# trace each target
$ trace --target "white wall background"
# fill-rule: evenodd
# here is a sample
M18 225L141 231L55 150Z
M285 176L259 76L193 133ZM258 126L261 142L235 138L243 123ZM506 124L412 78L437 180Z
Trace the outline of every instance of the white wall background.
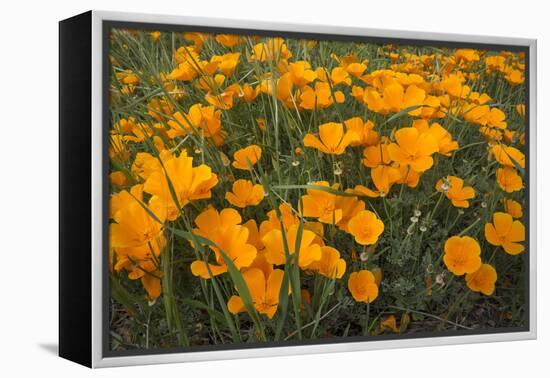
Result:
M500 377L541 376L549 368L550 333L548 288L550 284L545 250L548 240L542 218L550 210L545 194L550 188L547 168L550 161L550 150L547 146L550 136L547 126L550 82L544 66L550 61L546 43L550 41L550 28L544 1L469 1L434 1L380 0L374 1L238 0L166 1L138 0L61 2L63 1L3 1L0 13L0 155L0 375L4 377L34 376L77 377L85 376L112 377L124 375L133 377L202 376L277 377L298 376L321 377L372 376L443 377L486 376ZM91 371L56 357L57 331L57 185L58 173L57 150L58 30L57 21L90 9L96 9L323 24L439 32L478 34L536 38L539 42L538 74L539 190L539 283L539 339L534 341L379 351L141 367Z

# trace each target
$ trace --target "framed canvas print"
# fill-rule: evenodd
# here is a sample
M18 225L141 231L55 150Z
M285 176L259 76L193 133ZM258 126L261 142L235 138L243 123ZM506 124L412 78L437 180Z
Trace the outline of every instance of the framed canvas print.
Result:
M60 22L60 356L94 367L249 357L527 339L536 337L536 40L412 32L91 11Z

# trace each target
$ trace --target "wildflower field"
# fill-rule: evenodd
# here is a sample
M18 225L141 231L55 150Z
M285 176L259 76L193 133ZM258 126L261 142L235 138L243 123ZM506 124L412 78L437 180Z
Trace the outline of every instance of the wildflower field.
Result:
M270 342L300 343L313 340L431 336L524 328L527 315L526 184L525 55L519 52L322 40L304 40L279 37L119 29L110 31L109 173L110 185L109 227L110 349L116 351Z

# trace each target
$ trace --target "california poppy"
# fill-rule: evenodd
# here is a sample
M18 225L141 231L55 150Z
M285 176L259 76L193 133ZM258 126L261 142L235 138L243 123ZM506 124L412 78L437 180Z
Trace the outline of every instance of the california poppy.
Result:
M454 176L447 176L446 178L438 180L435 187L437 191L443 191L448 199L452 202L453 206L463 208L468 208L469 204L468 200L475 197L475 192L473 188L469 186L464 186L464 182L461 178ZM444 186L446 188L443 190Z
M467 236L452 236L445 243L443 260L447 268L455 275L460 276L466 273L474 273L481 265L481 260L480 256L481 250L478 242L474 238Z
M282 231L279 229L273 229L263 236L262 241L266 249L266 258L271 264L280 265L284 264L286 260L285 255L285 246ZM315 243L316 235L312 231L306 230L302 230L301 239L299 245L299 259L298 263L301 268L305 268L315 261L321 260L322 255L321 246ZM291 256L296 253L296 241L298 234L298 225L293 225L285 233L288 251Z
M479 269L474 272L466 274L466 277L465 277L468 288L475 292L480 292L488 296L493 294L495 289L495 283L497 279L497 273L493 266L486 264L482 264Z
M338 196L329 192L317 189L308 189L307 194L301 197L303 207L301 211L304 217L315 217L321 222L331 224L337 224L342 218L343 213L341 208L337 208L337 203ZM327 188L338 189L338 185L336 184L330 187L328 182L324 181L314 182L313 185L327 187Z
M524 246L519 243L525 240L525 226L518 220L513 220L513 217L509 213L495 212L493 215L493 223L487 223L485 226L485 237L489 243L495 246L502 246L505 252L512 255L516 255L524 251Z
M258 184L254 184L250 181L241 179L234 182L232 188L233 188L232 192L227 192L225 196L226 200L235 206L240 208L244 208L248 206L256 206L263 200L264 196L264 189L262 185Z
M336 279L342 278L345 272L346 268L346 261L340 257L339 251L332 247L327 246L323 246L321 249L321 259L316 261L309 265L308 268L320 274L329 278Z
M437 143L433 137L427 133L420 134L416 128L412 127L408 127L397 130L395 134L396 143L391 143L388 147L389 154L391 159L401 164L409 165L413 171L421 173L432 167L433 163L432 155L439 150Z
M349 221L348 226L349 231L354 237L356 242L363 245L370 245L376 243L384 230L384 224L376 215L376 214L368 210L363 210L358 213Z
M271 319L277 311L279 300L279 294L285 272L279 269L275 269L266 277L263 271L257 268L250 268L242 274L247 285L255 308L259 313L264 314ZM232 296L229 300L227 306L229 311L233 314L247 311L240 296Z
M378 296L379 291L373 273L367 270L363 270L351 273L348 280L348 288L352 295L355 301L369 303L375 300Z
M324 153L329 154L340 155L344 153L346 148L352 143L359 141L359 136L354 132L356 131L349 130L344 133L343 125L339 123L330 122L332 123L326 123L319 126L319 138L318 138L312 134L307 134L304 138L304 146L315 148Z
M260 147L256 145L250 145L246 147L239 150L235 152L233 156L234 160L232 164L234 168L245 170L251 169L249 168L253 166L261 159L262 151Z

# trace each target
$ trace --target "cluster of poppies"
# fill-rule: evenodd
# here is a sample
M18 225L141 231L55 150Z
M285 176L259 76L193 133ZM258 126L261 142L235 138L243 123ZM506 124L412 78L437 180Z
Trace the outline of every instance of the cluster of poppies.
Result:
M427 190L460 211L485 208L475 176L459 177L450 171L432 179L438 163L459 164L454 155L463 149L479 148L480 158L488 161L484 178L504 192L491 221L484 224L482 243L513 256L524 252L525 231L522 208L525 133L524 128L525 106L521 103L503 106L490 96L506 87L520 93L525 79L524 54L466 49L418 49L392 45L350 44L346 53L330 51L333 42L201 33L174 33L119 30L111 34L112 45L137 60L141 55L133 44L156 51L145 70L145 61L132 64L111 53L111 124L109 138L111 196L110 207L110 258L112 274L140 281L151 304L164 293L166 269L162 263L168 249L192 259L186 267L197 281L230 280L224 311L234 314L251 311L246 300L250 297L257 312L273 319L284 296L300 295L300 302L311 302L311 286L304 281L318 275L346 289L347 296L356 302L371 303L383 294L383 264L369 262L386 236L389 219L376 210L386 206L387 199L402 195L403 191ZM465 224L463 232L448 236L439 244L442 265L455 276L465 276L466 288L490 297L499 278L491 257L483 257L479 236L468 234L478 226ZM299 294L288 284L290 268L296 266L304 280ZM478 139L464 145L463 136L474 129ZM246 293L239 289L234 274L238 274L248 289Z

